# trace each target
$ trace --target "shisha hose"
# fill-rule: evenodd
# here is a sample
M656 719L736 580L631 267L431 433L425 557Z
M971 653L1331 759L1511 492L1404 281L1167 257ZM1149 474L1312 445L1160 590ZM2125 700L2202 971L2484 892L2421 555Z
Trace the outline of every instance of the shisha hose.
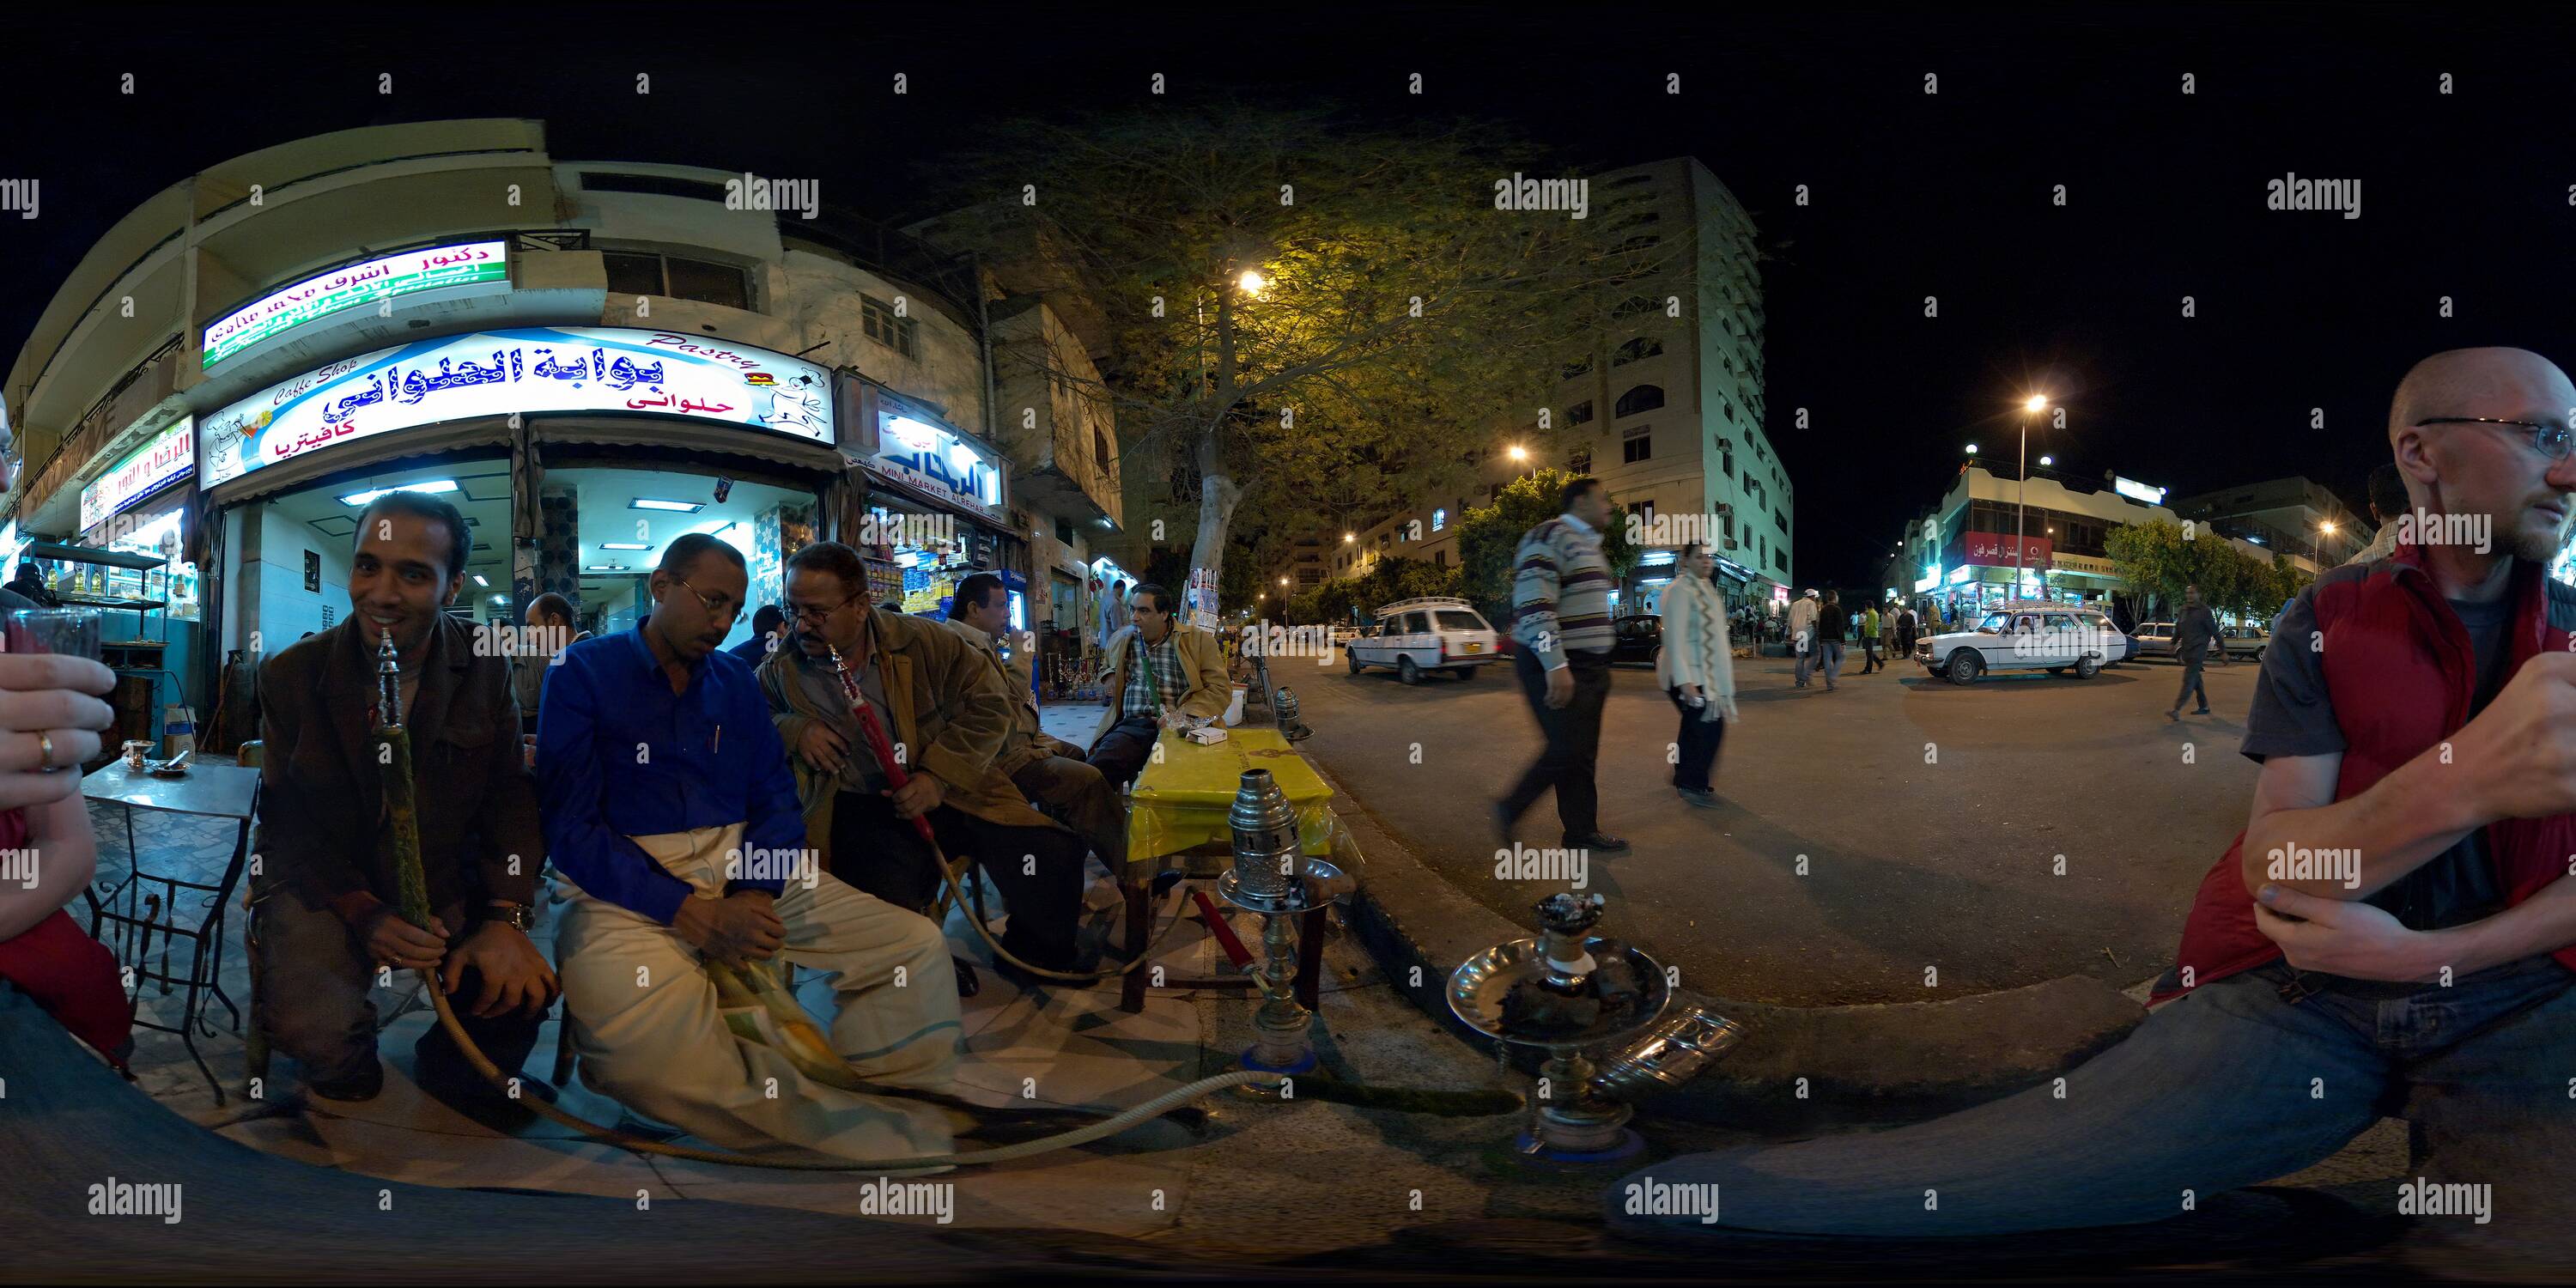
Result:
M597 1140L636 1152L706 1162L780 1170L815 1171L895 1171L1008 1162L1101 1139L1168 1112L1207 1094L1233 1086L1281 1082L1280 1076L1248 1070L1200 1079L1100 1121L1056 1135L997 1148L900 1159L837 1161L778 1159L643 1140L575 1116L539 1096L513 1097L541 1116ZM399 669L389 633L379 651L379 726L375 735L400 899L400 916L425 931L432 921L421 863L408 731L400 722ZM518 1080L492 1063L461 1025L432 966L418 971L443 1029L476 1071L496 1088L512 1093ZM908 1088L870 1088L902 1096Z
M908 784L910 775L894 753L891 742L872 703L868 701L847 659L835 647L830 654L838 681L867 750L896 791ZM1095 983L1136 970L1153 960L1153 951L1186 919L1178 914L1146 950L1122 966L1091 972L1067 972L1034 966L1007 951L977 917L968 916L967 922L998 959L1037 977L1086 984ZM950 893L962 907L968 906L967 895L953 873L925 812L910 819L918 836L928 848ZM1266 993L1270 986L1265 981L1260 983Z

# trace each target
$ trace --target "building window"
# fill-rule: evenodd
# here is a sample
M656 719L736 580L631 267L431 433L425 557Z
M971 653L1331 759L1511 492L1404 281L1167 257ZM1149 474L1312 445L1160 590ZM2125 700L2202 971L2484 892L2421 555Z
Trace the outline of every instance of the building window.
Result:
M1109 442L1104 432L1096 425L1091 429L1096 463L1105 471L1112 463L1112 456Z
M1569 454L1568 459L1569 469L1578 474L1588 474L1592 466L1592 455L1590 445L1577 445Z
M1722 456L1722 474L1731 477L1735 475L1736 470L1732 446L1723 446L1721 450Z
M917 358L917 320L897 314L891 303L863 294L861 298L863 331L866 336L894 350L907 358Z
M1632 295L1613 309L1612 316L1615 320L1653 312L1658 308L1657 302L1644 295Z
M1731 422L1735 420L1735 416L1731 402L1721 399L1721 411L1725 419Z
M1784 515L1778 511L1773 511L1772 516L1776 526L1780 532L1784 536L1789 534L1789 528Z
M1661 355L1663 349L1659 341L1650 337L1640 337L1621 345L1614 355L1612 362L1614 367Z
M1613 253L1624 253L1649 249L1659 244L1661 237L1654 235L1642 235L1626 238L1613 248Z
M1447 551L1444 549L1439 551L1435 551L1435 568L1446 568L1446 561Z
M1075 538L1073 525L1071 519L1059 517L1055 521L1055 535L1058 542L1068 547L1073 545Z
M1660 218L1659 212L1651 211L1643 211L1626 216L1610 226L1609 230L1614 231L1658 222Z
M1435 509L1432 518L1431 531L1438 532L1445 528L1446 509Z
M1771 554L1774 567L1785 576L1789 571L1784 552L1774 549Z
M1650 181L1653 176L1650 172L1638 172L1607 181L1601 185L1606 190L1626 187Z
M691 300L745 310L751 306L747 271L738 266L647 252L607 251L602 253L611 297L640 295Z
M1567 414L1568 424L1573 427L1590 423L1593 419L1594 413L1592 400L1587 400L1569 407Z
M1624 417L1661 408L1665 405L1665 395L1660 386L1645 384L1633 387L1621 395L1614 405L1614 417Z
M1655 503L1651 498L1637 503L1636 511L1640 518L1641 524L1649 525L1653 524L1655 513Z
M1623 463L1636 463L1651 459L1650 426L1640 426L1623 432L1622 437Z

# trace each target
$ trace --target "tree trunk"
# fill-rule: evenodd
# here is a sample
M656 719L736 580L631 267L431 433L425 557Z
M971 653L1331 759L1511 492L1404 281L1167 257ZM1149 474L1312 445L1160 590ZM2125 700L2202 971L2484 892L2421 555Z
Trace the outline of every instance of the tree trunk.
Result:
M1202 433L1197 445L1197 458L1201 480L1199 522L1191 559L1192 570L1206 570L1213 584L1222 584L1226 537L1233 513L1244 492L1223 468L1213 427ZM1185 593L1186 587L1172 588L1176 594Z

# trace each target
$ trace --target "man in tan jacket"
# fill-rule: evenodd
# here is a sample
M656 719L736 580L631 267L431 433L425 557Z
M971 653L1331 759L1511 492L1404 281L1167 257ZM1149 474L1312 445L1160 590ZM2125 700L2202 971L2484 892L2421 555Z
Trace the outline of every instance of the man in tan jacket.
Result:
M1009 595L1000 578L990 573L975 573L957 584L947 621L1002 674L1013 698L1013 727L996 762L1012 783L1043 811L1081 833L1112 872L1124 860L1127 811L1118 789L1083 759L1084 749L1044 733L1029 669L1035 642L1024 634L1014 659L1003 660L997 642L1009 623Z
M793 645L772 652L756 672L795 774L810 845L831 874L899 908L928 909L944 886L935 857L912 823L926 815L942 849L952 858L974 855L1001 890L1010 914L1002 945L1010 954L1042 969L1074 969L1085 841L1032 807L998 763L1013 729L1009 683L959 632L933 619L887 613L867 605L865 567L850 546L823 541L803 547L788 559L785 572ZM861 738L831 656L836 649L856 676L909 779L899 791ZM1004 974L1024 983L1030 979L1004 965Z
M1163 727L1190 728L1221 720L1232 698L1226 661L1218 637L1177 621L1173 596L1159 584L1143 583L1129 593L1133 624L1110 635L1105 648L1111 665L1104 687L1111 698L1087 760L1119 788L1132 784L1145 766Z

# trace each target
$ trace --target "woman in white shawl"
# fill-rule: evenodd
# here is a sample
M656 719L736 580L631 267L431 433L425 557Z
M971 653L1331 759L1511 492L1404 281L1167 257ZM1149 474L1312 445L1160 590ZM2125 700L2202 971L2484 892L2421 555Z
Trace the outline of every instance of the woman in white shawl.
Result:
M1711 579L1714 562L1699 543L1684 546L1678 561L1678 573L1661 596L1661 646L1656 658L1657 681L1681 713L1673 784L1684 801L1699 808L1717 807L1710 774L1727 724L1737 720L1731 644L1723 598Z

